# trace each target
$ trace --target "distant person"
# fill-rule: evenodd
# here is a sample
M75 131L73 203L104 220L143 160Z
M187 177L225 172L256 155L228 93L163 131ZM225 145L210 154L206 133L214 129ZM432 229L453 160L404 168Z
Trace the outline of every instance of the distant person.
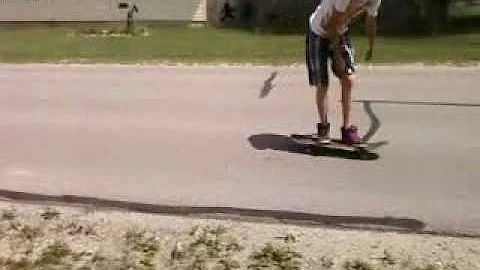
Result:
M230 1L226 1L223 6L221 13L221 18L219 19L223 22L227 22L226 21L232 20L235 18L233 12L234 14L235 9L233 8L229 2Z
M306 59L308 69L309 85L316 87L316 101L318 113L320 120L317 124L318 143L330 143L330 124L327 119L328 109L328 103L327 92L329 85L328 60L332 61L331 69L339 80L342 90L342 102L343 124L341 128L341 138L343 143L353 145L362 143L356 126L352 125L350 117L352 97L351 92L355 82L355 71L354 50L348 32L348 26L352 20L362 14L366 12L366 31L369 41L369 47L364 58L368 61L372 59L376 33L376 20L381 0L323 0L309 18L309 28L306 39L307 44Z

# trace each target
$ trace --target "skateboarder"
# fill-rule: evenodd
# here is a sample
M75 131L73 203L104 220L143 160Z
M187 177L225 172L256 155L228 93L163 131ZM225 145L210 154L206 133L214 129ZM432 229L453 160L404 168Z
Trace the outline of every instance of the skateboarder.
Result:
M328 59L332 60L331 69L339 80L342 88L342 101L343 123L341 128L342 142L353 145L361 143L357 127L351 124L350 116L351 106L351 92L355 82L355 73L354 50L348 32L348 25L353 19L366 12L366 34L369 40L369 48L365 56L366 61L371 60L373 51L376 33L376 17L382 0L323 0L309 18L309 27L306 39L306 60L308 69L309 85L316 87L316 103L320 121L317 125L317 129L320 143L329 143L330 124L327 119L328 107L327 91L329 86Z

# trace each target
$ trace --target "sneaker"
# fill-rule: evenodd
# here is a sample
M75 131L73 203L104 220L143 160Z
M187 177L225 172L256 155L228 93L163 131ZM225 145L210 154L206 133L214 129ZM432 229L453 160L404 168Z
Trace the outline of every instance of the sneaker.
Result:
M321 144L327 144L331 141L329 136L330 128L330 124L328 123L319 123L317 124L317 128L318 134L317 132L318 139L317 137L317 142Z
M352 125L348 128L341 127L342 141L342 143L350 145L353 145L362 144L361 138L358 135L358 129L357 127Z

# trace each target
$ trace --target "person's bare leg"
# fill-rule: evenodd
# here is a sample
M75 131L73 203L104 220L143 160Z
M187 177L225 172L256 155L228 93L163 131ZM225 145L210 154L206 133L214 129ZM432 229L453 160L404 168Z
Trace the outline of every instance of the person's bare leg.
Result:
M354 83L355 79L355 75L346 75L341 79L342 95L342 105L343 123L343 127L348 129L351 125L351 112L352 94L352 90Z
M316 91L316 100L317 110L320 121L320 123L328 123L328 85L318 85Z
M342 77L341 81L342 89L342 108L343 116L342 137L342 141L349 144L360 144L362 139L358 136L358 132L357 127L351 124L351 112L352 94L352 90L354 83L355 79L355 75L348 75Z
M326 144L330 142L329 131L330 133L330 125L328 122L328 85L318 85L316 91L316 102L318 114L320 120L318 124L317 123L317 128L318 142L322 144Z

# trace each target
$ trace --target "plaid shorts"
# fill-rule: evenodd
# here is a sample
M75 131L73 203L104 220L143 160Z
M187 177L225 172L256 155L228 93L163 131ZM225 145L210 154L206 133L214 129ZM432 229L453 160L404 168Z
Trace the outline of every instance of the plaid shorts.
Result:
M310 30L309 30L306 36L306 61L308 70L309 84L313 86L318 86L319 84L328 86L329 84L328 60L331 59L331 67L332 71L335 70L335 61L333 61L333 44L329 39L317 35ZM341 41L342 55L344 59L346 68L345 73L352 76L355 72L354 50L348 33L346 33L341 36Z

